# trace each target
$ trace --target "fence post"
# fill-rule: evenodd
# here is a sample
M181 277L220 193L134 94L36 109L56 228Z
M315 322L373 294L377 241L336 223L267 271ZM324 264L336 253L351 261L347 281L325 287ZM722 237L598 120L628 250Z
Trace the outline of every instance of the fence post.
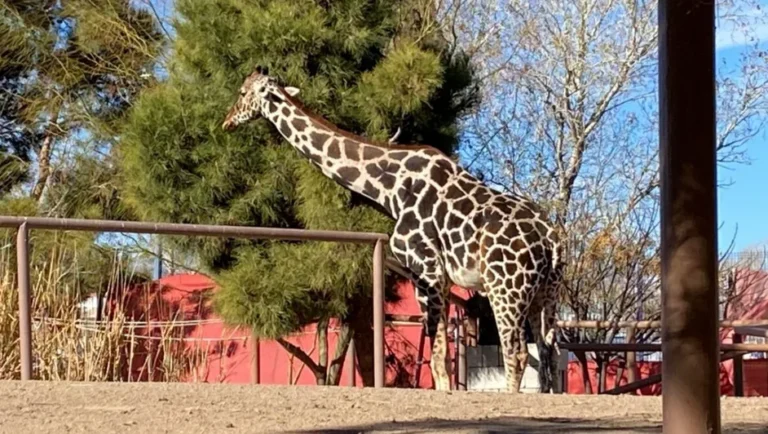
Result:
M260 384L260 340L256 334L257 333L251 332L252 340L253 344L251 362L251 380L252 384Z
M31 299L29 279L29 231L26 223L22 223L18 228L17 237L17 272L19 299L19 320L20 344L21 380L31 380L32 374L31 309Z
M384 292L383 288L384 280L384 244L382 240L377 240L374 247L373 268L373 308L374 344L374 387L379 388L384 387L385 376L384 361Z
M735 396L740 397L744 396L743 364L743 355L739 353L733 360L734 391ZM742 334L734 333L732 339L734 344L741 343L743 342Z

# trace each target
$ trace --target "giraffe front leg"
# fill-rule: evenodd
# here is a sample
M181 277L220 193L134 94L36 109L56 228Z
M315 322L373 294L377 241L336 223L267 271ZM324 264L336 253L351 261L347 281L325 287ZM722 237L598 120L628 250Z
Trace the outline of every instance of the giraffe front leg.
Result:
M447 303L448 297L443 293L446 288L444 272L440 260L435 253L424 244L414 246L396 232L389 242L394 256L411 274L411 279L414 283L417 300L425 317L425 326L432 345L432 352L430 366L436 390L450 390L450 361L447 351L448 342L447 333Z
M433 341L431 363L436 390L451 390L451 361L448 354L448 337L447 333L448 315L448 305L447 303L448 297L442 294L440 304L435 311L430 313L431 318L436 316L437 325L435 336Z
M430 366L436 390L450 390L451 366L448 354L447 317L447 299L442 292L444 285L440 279L433 279L415 278L416 293L422 307L422 311L426 313L426 324L428 335L431 339L432 351Z

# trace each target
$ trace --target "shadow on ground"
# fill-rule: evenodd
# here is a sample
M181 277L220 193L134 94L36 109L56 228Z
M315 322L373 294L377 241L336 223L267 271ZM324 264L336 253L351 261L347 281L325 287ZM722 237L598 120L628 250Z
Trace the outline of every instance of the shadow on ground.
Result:
M642 434L649 433L662 433L662 427L660 423L636 421L608 420L604 419L600 421L559 418L528 418L501 417L478 420L457 420L429 419L413 421L396 422L388 422L365 425L307 430L287 431L296 434L348 434L371 433L381 434L388 433L431 433L435 432L485 434L508 433L544 434L553 433L601 433L605 434L622 433ZM723 433L736 434L768 434L768 424L732 424L723 426Z
M499 417L476 420L457 420L429 419L413 421L395 422L387 422L375 424L310 430L289 431L296 434L314 434L327 433L331 434L386 433L431 433L435 432L491 434L500 433L528 433L532 434L565 433L661 433L661 425L650 422L646 423L636 421L624 424L620 420L612 421L603 420L599 423L589 420L579 420L560 418L533 418Z

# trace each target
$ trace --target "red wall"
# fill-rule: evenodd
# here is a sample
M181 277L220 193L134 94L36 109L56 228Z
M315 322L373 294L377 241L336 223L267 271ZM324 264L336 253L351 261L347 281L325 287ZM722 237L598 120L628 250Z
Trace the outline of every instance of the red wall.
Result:
M251 354L253 342L248 331L241 329L226 329L212 312L205 293L216 289L214 282L204 275L174 275L161 279L148 288L136 288L123 298L124 309L129 316L137 320L165 320L172 318L191 320L213 320L202 325L188 325L183 328L184 344L189 351L198 350L203 351L208 362L186 376L185 381L240 383L251 383ZM386 385L411 388L415 373L421 329L420 324L388 326L385 331ZM260 383L265 384L315 384L314 376L299 360L291 360L291 356L275 341L261 341L260 346ZM745 394L768 396L768 360L744 360ZM397 303L386 303L385 310L387 314L419 315L419 308L414 298L412 284L403 284L398 290L401 300ZM285 339L306 351L316 360L315 329L310 325L304 331ZM584 394L581 364L573 360L568 367L567 393ZM427 338L423 352L425 362L421 370L419 387L432 388L429 360L431 353ZM726 362L721 365L721 388L723 394L732 394L732 362ZM639 362L637 378L642 379L661 371L660 362ZM137 357L130 375L134 380L147 380L144 358ZM606 388L610 389L616 386L617 363L607 366ZM596 393L598 389L596 364L590 360L588 367L592 390ZM643 395L657 395L661 393L661 384L646 386L637 393ZM337 332L331 327L328 336L330 356L335 350ZM136 331L159 337L160 331L156 328ZM343 366L341 385L347 385L347 366ZM465 292L456 287L453 292L463 298L468 297ZM624 370L620 385L627 384L628 371ZM723 333L723 342L730 342L731 333ZM357 385L362 384L358 374Z
M194 381L237 383L249 383L251 379L251 357L253 341L246 332L241 331L233 333L225 331L216 323L201 328L201 334L208 338L223 336L232 340L222 342L221 351L215 343L189 341L189 345L208 350L208 363L200 369L189 374L187 381ZM386 385L401 387L412 387L421 328L412 326L388 327L385 333L386 355L396 354L395 358L389 356L386 368ZM281 345L274 341L260 341L260 364L259 371L261 384L293 384L310 385L316 382L314 375L304 364L290 355ZM314 327L310 327L303 332L285 339L303 349L316 361L317 355ZM431 376L428 365L424 365L420 377L420 387L432 387ZM334 354L338 333L332 329L328 334L329 356ZM348 367L345 363L342 369L341 385L348 385ZM428 360L430 352L427 344L424 350L424 357ZM359 373L356 377L356 385L362 385Z

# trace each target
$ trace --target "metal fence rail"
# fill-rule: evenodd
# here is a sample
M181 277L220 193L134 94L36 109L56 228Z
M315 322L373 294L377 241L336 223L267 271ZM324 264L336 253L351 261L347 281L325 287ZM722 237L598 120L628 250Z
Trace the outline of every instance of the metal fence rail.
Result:
M374 245L373 260L373 316L374 338L374 387L384 387L384 292L383 288L385 263L384 244L389 238L386 234L375 233L252 227L115 221L76 219L59 219L35 217L20 217L0 216L0 228L14 228L18 231L16 240L18 276L20 340L21 354L21 380L30 380L32 376L31 305L31 298L29 274L29 231L33 229L98 232L136 233L236 238L342 242Z

